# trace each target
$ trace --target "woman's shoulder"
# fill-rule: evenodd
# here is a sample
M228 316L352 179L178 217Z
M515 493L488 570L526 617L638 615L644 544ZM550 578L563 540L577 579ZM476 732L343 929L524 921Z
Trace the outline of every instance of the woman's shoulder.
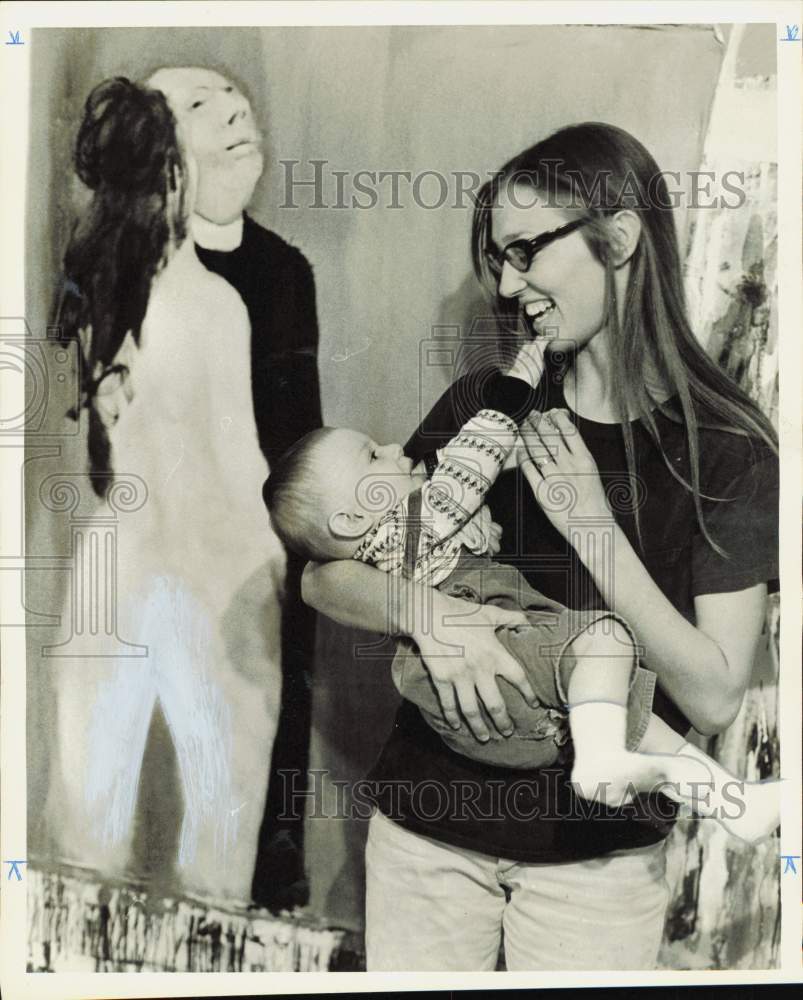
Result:
M778 457L768 443L755 435L705 427L700 429L700 478L701 492L708 497L751 500L751 507L777 504L780 470Z
M741 494L747 492L753 494L759 491L768 497L777 492L780 472L778 455L767 442L754 435L704 428L701 432L700 452L701 458L701 481L707 480L714 495L719 495L715 490L720 490L727 494L734 493Z
M700 471L717 478L733 479L746 469L766 463L778 464L777 454L771 445L757 433L752 433L726 424L714 414L698 407L697 415L697 430ZM661 410L658 420L662 440L683 451L688 452L688 438L686 425L674 400L670 400Z

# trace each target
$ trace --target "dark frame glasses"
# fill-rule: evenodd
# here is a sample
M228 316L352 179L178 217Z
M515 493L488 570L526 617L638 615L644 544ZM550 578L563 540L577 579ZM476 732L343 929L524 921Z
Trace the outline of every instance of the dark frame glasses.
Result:
M500 251L490 247L484 251L487 263L492 273L497 276L501 275L505 262L510 263L515 270L525 274L531 267L536 254L555 241L568 235L590 221L585 218L573 221L563 226L530 239L519 239L508 244Z

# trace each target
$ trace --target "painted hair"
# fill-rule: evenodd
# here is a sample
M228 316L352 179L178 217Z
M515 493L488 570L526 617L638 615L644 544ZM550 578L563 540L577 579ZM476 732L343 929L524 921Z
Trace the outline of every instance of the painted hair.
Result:
M63 279L55 308L55 321L61 342L77 341L82 356L79 406L68 413L76 421L83 407L89 414L88 452L93 489L103 497L113 480L109 436L96 404L98 393L108 376L126 377L127 367L114 361L129 331L138 347L153 278L165 261L170 242L178 246L186 236L184 165L177 137L175 120L163 94L120 77L106 80L94 88L87 99L74 150L75 173L93 193L88 208L76 224L64 257Z
M491 246L491 213L503 184L522 184L547 197L545 203L566 209L567 215L590 220L579 232L606 271L606 316L613 370L622 374L613 384L614 399L623 433L629 477L635 485L635 449L630 417L634 413L658 448L671 474L692 492L700 530L715 550L723 552L707 532L702 513L700 482L699 427L709 426L764 442L777 454L777 436L771 423L749 396L709 357L694 334L687 318L678 243L667 185L659 167L644 146L624 130L604 123L584 123L563 128L511 159L479 192L473 218L472 253L475 274L492 295L503 333L516 329L519 304L498 294L498 286L488 266L484 251ZM620 322L615 280L615 246L608 220L623 208L638 211L642 231L634 253ZM689 482L677 472L663 449L653 411L654 407L685 426L690 465ZM677 398L680 413L652 399L644 374L652 369ZM640 534L638 508L635 521Z

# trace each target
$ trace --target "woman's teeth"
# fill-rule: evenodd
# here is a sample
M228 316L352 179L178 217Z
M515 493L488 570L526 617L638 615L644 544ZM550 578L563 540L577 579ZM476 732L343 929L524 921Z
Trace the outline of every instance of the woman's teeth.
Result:
M556 307L554 302L550 299L545 299L529 303L524 306L524 310L526 314L531 321L536 322L542 319L554 311Z

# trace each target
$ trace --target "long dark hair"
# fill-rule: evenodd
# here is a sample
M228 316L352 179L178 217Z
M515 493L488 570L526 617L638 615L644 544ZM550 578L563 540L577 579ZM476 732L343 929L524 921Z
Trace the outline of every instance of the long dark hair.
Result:
M98 390L109 376L124 378L128 373L126 366L114 361L129 331L138 347L153 278L165 261L169 244L179 245L186 236L184 167L177 137L175 120L163 94L120 77L104 81L89 93L75 146L74 163L78 176L93 193L90 204L76 224L64 257L64 274L54 311L61 342L77 340L81 354L81 404L68 415L77 420L82 408L89 410L88 450L94 492L103 497L112 481L111 449L107 431L97 407Z
M561 129L510 160L479 192L473 220L472 252L475 274L490 292L504 331L513 329L518 319L518 304L500 296L484 252L491 244L491 212L503 183L523 184L546 196L547 202L590 220L580 231L606 272L606 318L612 369L621 376L613 380L614 399L623 433L629 476L635 482L635 452L631 415L640 420L661 453L670 473L692 492L700 530L716 551L723 552L706 530L702 511L700 481L699 426L705 425L765 442L777 455L777 436L771 423L749 396L708 356L691 329L687 316L678 243L667 185L657 164L644 146L624 130L604 123L585 123ZM621 322L616 291L613 245L608 219L623 208L639 211L641 235L633 255ZM679 474L663 450L654 414L656 408L684 424L690 465L689 481ZM679 413L653 399L644 376L650 367L678 399Z

